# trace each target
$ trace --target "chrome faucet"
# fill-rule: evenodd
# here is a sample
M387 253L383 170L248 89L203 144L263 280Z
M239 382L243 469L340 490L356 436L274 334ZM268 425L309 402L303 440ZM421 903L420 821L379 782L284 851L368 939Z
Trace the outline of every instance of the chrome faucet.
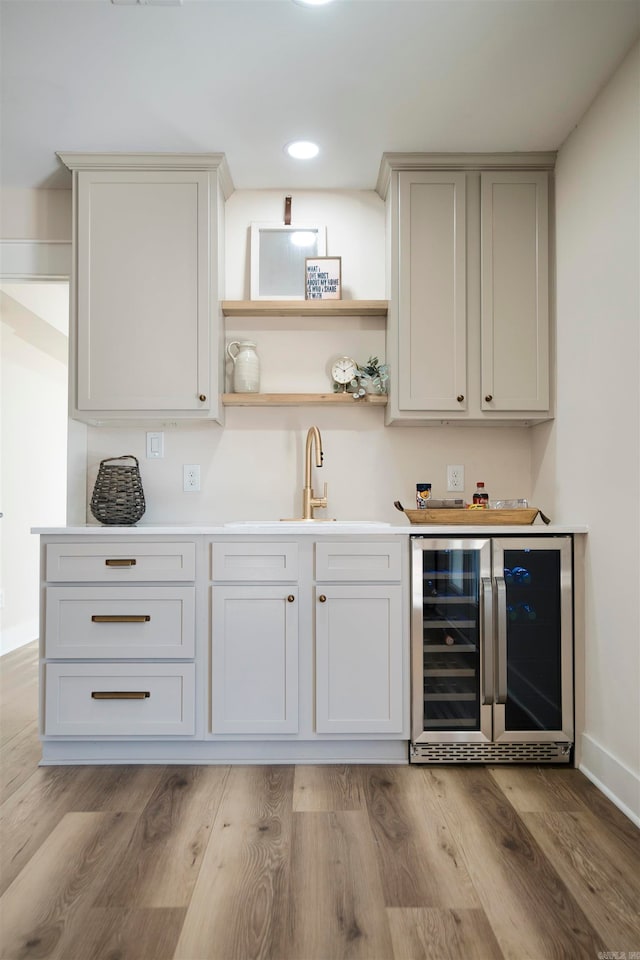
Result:
M303 494L303 520L314 520L313 514L314 508L327 508L327 482L324 483L324 497L315 497L311 481L312 467L312 448L315 444L315 462L317 467L321 467L323 460L322 442L320 432L316 425L309 428L306 440L305 459L305 476Z

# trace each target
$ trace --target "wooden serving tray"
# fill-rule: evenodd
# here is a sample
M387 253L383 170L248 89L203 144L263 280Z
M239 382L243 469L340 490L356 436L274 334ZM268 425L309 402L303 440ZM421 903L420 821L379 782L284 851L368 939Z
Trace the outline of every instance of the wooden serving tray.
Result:
M403 510L412 524L447 525L529 525L533 523L539 512L538 508L500 509L431 509Z

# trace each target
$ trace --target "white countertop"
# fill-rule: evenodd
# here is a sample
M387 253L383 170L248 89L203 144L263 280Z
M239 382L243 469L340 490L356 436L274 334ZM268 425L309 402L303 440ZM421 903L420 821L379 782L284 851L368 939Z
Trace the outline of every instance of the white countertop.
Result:
M180 523L165 525L140 523L132 526L105 526L94 524L60 527L33 527L31 533L50 536L163 536L315 536L411 535L430 536L480 537L506 535L544 535L579 534L588 533L586 524L556 524L544 525L541 521L528 525L496 525L491 523L467 525L435 525L402 523L398 524L370 521L298 521L294 522L262 521L239 521L226 523Z

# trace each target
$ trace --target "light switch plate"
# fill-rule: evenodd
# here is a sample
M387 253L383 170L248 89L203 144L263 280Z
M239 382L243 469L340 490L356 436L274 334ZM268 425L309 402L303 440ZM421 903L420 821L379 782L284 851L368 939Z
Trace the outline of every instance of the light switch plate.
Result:
M146 432L146 456L150 459L158 459L164 457L164 436L163 432Z

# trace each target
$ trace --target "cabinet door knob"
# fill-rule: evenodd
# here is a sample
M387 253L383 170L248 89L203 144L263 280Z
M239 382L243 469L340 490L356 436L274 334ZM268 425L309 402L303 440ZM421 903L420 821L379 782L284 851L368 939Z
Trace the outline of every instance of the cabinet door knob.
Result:
M287 597L288 602L292 603L293 602L295 601L295 596L291 594Z
M459 402L463 402L464 400L465 399L463 394L459 394L457 397L457 401Z
M319 602L324 603L326 602L326 598L327 599L325 595L321 594L319 597Z
M491 402L493 400L493 396L491 394L487 394L485 397L485 401L487 402Z
M201 402L205 402L207 399L206 395L202 394L199 395L199 399Z

